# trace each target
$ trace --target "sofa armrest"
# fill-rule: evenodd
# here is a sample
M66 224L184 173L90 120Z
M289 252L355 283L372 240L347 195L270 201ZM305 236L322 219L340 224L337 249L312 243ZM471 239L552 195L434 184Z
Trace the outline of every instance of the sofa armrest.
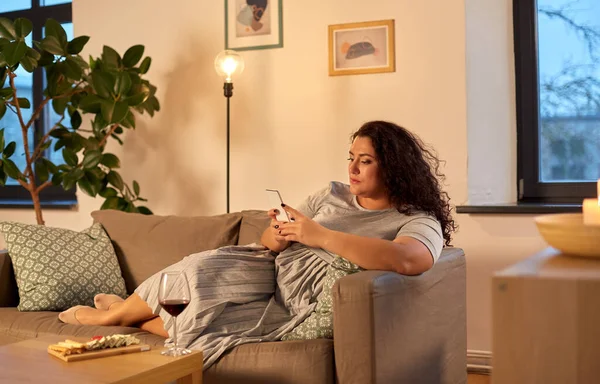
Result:
M11 260L6 250L0 250L0 307L16 307L18 304L18 292Z
M390 272L376 271L364 271L339 279L333 287L334 347L337 378L340 384L356 383L369 384L430 382L441 383L466 383L466 271L464 254L461 249L449 248L445 249L433 269L419 276L406 276Z

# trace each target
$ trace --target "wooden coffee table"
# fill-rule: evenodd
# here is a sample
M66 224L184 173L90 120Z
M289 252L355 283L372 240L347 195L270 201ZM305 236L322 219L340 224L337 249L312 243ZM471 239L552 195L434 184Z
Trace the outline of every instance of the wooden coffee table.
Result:
M48 345L64 340L77 338L63 336L49 336L6 345L0 347L0 383L59 383L64 384L75 383L79 384L98 383L164 383L175 380L179 383L192 384L202 384L202 366L203 356L201 351L195 351L191 354L180 357L171 357L159 355L163 347L152 347L151 351L126 354L73 362L65 362L51 355L47 351Z

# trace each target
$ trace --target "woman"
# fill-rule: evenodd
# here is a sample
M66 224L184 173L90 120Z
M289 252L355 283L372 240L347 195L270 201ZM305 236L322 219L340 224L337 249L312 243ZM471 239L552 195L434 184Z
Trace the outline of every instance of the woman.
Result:
M431 268L439 256L444 244L449 245L452 233L456 228L452 219L447 195L441 189L438 159L409 131L389 122L374 121L365 124L353 134L348 166L350 185L335 182L308 198L298 209L282 205L291 219L290 223L276 221L276 209L269 211L270 225L261 236L262 245L230 246L189 256L165 270L183 270L187 275L192 293L191 304L178 318L178 342L182 346L204 350L206 369L226 350L242 343L278 340L309 316L315 307L315 299L321 290L326 269L336 254L365 269L386 270L409 275L421 274ZM77 324L134 326L167 338L172 327L170 317L158 306L157 295L159 272L141 284L125 301L113 295L98 295L95 300L96 308L78 306L61 313L59 317L62 321Z

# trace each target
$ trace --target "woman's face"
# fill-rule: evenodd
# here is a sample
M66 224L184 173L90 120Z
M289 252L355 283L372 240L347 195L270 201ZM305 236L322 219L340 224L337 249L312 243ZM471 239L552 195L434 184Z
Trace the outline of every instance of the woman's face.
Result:
M376 156L375 150L369 137L356 137L351 146L349 153L349 163L348 167L349 175L350 189L351 193L359 197L376 199L381 198L386 196L385 188L379 176L379 162Z

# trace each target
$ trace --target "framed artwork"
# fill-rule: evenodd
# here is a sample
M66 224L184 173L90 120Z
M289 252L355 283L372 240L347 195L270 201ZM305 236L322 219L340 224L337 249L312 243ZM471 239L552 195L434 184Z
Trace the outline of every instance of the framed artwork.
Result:
M283 47L282 4L282 0L225 0L225 48L239 51L278 48Z
M332 25L328 26L329 38L329 76L376 73L389 72L395 72L395 63L394 20L374 21Z

